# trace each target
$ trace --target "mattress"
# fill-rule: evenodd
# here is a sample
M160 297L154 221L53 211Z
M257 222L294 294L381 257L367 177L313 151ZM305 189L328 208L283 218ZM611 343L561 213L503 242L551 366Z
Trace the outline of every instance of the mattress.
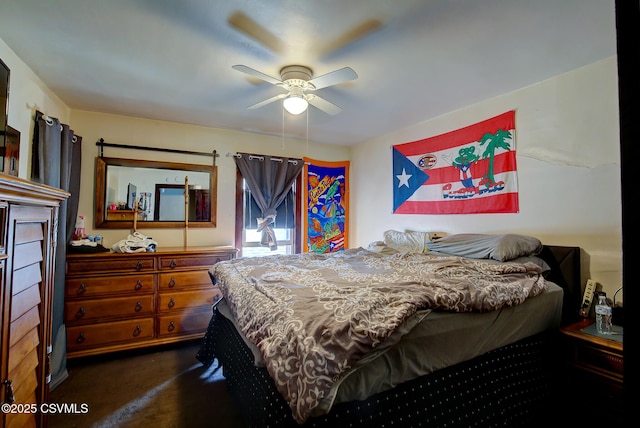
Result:
M547 282L547 288L545 292L518 305L494 311L481 313L474 312L462 313L420 310L407 320L397 333L402 336L393 346L380 348L366 355L337 381L313 412L312 417L329 412L334 404L363 400L375 394L389 390L400 384L449 366L457 364L519 340L559 327L562 315L563 289L552 282ZM264 361L257 347L242 334L238 332L253 355L255 366L264 367ZM224 299L217 304L217 311L236 325L233 317Z

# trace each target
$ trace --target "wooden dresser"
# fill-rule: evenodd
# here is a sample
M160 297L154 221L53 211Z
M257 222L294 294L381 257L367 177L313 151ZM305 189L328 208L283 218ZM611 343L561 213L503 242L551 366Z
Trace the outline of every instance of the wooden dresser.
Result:
M4 406L0 416L0 427L37 427L46 426L46 415L39 411L39 406L48 401L50 376L51 331L53 284L57 235L57 220L60 203L70 195L59 189L0 174L0 346L0 403Z
M159 247L156 252L133 253L123 254L118 253L68 254L66 262L65 309L65 322L67 329L67 357L72 358L175 342L202 337L212 316L211 306L222 297L218 288L213 286L208 271L216 262L235 258L237 251L235 247L223 246L219 247Z

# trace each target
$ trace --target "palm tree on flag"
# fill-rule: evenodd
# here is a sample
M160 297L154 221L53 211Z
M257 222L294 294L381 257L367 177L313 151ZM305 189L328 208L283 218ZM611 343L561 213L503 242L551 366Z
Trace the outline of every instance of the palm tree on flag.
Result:
M510 150L510 145L507 139L511 139L512 135L510 131L504 131L500 129L494 134L488 133L483 135L479 142L481 146L486 143L485 151L482 155L483 160L489 158L489 163L487 172L484 176L486 180L481 180L489 187L495 185L494 166L495 151L499 148Z

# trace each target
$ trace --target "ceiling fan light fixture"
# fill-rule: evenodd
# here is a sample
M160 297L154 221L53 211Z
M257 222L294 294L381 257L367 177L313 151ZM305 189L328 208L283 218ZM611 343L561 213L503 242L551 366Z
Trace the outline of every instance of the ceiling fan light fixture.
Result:
M305 99L303 95L292 95L294 94L288 96L288 97L284 99L283 104L284 108L290 113L294 115L298 115L305 111L308 107L308 103L306 99Z

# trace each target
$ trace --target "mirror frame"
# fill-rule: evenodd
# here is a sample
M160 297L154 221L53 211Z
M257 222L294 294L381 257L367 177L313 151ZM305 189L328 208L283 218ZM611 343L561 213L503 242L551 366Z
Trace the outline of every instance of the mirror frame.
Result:
M213 165L205 165L128 159L103 157L96 157L95 175L94 227L106 229L131 229L134 221L112 220L106 220L106 175L108 166L117 166L179 170L197 172L206 172L210 174L210 180L211 212L210 221L188 221L188 228L209 228L216 227L217 185L217 167ZM136 228L185 228L185 221L136 221Z

